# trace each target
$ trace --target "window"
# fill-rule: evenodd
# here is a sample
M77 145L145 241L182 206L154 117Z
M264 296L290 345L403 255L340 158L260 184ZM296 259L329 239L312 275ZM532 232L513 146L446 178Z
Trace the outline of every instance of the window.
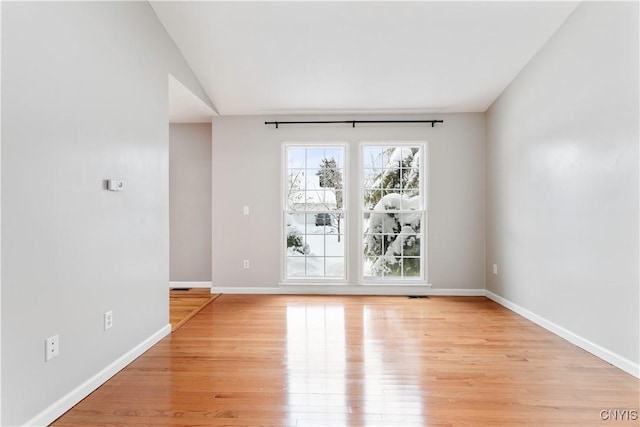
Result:
M283 195L283 229L282 238L283 258L283 280L290 283L301 282L339 282L358 275L353 271L348 275L346 253L359 254L357 260L350 264L361 272L360 280L366 283L408 283L423 284L427 279L426 251L427 241L427 143L407 142L362 143L356 153L360 166L360 196L349 200L346 194L348 170L346 159L347 149L345 144L284 144L282 181ZM346 240L349 214L350 223L360 222L360 237L349 241L354 245L349 249ZM349 213L347 206L354 208Z
M426 207L424 166L426 162L426 143L409 143L363 144L361 152L362 180L361 220L363 233L362 248L363 259L362 268L364 278L368 280L425 280L425 249Z
M345 146L333 144L321 145L299 145L285 144L284 149L284 162L286 166L284 180L284 243L285 247L284 280L310 279L345 280L345 227L346 223L344 190L346 186L344 169L345 159Z

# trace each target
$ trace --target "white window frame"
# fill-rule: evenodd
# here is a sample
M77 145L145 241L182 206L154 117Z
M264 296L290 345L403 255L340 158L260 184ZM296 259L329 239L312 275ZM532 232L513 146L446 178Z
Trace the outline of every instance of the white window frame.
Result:
M358 148L358 198L356 202L358 207L359 255L358 270L360 280L363 285L424 285L428 284L428 226L429 194L428 190L430 181L428 164L430 156L428 140L410 141L401 141L387 140L385 141L360 141ZM381 277L364 275L364 263L365 259L364 250L364 214L371 211L364 209L364 197L365 193L363 172L365 163L364 154L364 148L369 146L392 147L406 146L411 147L421 146L423 153L420 166L420 195L422 199L422 212L420 260L420 276L410 277L393 276Z
M349 263L348 250L349 246L348 231L350 229L348 208L349 204L349 146L348 142L335 142L313 141L311 142L283 142L281 150L281 204L281 227L280 236L281 272L280 276L282 284L292 285L293 284L302 284L306 285L317 284L344 284L348 283L349 271ZM343 213L343 225L344 229L340 229L344 244L344 269L342 277L321 277L317 276L309 277L287 277L286 215L291 211L288 205L288 168L287 150L294 147L305 148L341 148L343 151L343 165L342 163L343 177L342 194L343 200L341 212ZM305 210L300 212L313 214L318 212Z

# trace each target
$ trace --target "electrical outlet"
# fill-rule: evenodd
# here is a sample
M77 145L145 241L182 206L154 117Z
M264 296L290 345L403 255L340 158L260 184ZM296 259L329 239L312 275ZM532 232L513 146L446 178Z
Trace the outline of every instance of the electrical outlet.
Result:
M243 267L244 269L248 269L250 268L249 265L249 260L244 260L243 263Z
M493 274L496 275L498 274L498 268L497 264L493 264Z
M243 209L243 214L245 215L249 215L249 206L244 206Z
M59 339L59 335L55 335L50 337L45 340L45 361L48 361L58 356L59 354L60 346Z
M109 311L104 313L104 329L105 331L113 327L113 315L112 311Z

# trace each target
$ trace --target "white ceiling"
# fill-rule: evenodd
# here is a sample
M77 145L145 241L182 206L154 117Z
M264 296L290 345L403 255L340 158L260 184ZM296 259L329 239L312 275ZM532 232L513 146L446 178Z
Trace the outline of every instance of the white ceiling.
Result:
M151 5L198 78L220 115L283 114L478 112L485 111L577 6L577 2L228 2L175 2L153 1Z

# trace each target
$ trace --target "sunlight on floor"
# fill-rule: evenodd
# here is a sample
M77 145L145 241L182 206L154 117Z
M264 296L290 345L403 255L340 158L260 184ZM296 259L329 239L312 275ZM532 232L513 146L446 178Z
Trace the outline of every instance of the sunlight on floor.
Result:
M360 322L347 325L343 306L331 304L287 306L287 351L286 355L287 373L287 392L289 409L288 425L348 426L354 424L355 419L370 427L387 425L420 426L424 425L419 381L420 375L408 375L407 362L411 365L412 356L395 357L405 349L386 345L382 334L402 334L401 324L395 322L393 316L376 317L368 307L363 308ZM361 345L349 343L350 348L360 348L362 363L358 375L364 374L364 381L356 384L349 380L349 372L347 368L346 333L348 328L350 337L356 336L362 339ZM402 366L397 365L396 360L402 360ZM417 360L412 364L419 367Z

